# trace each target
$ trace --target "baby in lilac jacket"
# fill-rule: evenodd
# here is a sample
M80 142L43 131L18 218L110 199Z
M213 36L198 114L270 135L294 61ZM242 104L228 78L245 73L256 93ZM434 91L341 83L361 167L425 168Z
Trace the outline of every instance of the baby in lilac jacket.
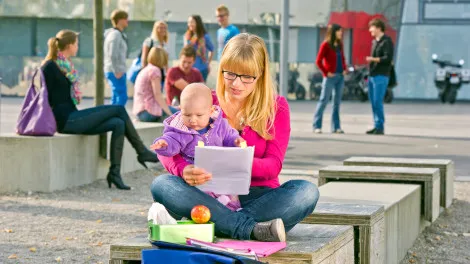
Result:
M194 164L195 147L198 145L198 141L203 141L205 146L216 146L239 147L241 142L245 141L234 128L233 129L223 116L221 109L217 106L213 105L211 90L203 83L192 83L185 87L182 92L180 106L182 110L164 120L165 127L162 136L156 139L151 147L157 154L170 157L179 154L189 163ZM241 206L237 195L220 195L210 192L206 192L233 211L240 210Z

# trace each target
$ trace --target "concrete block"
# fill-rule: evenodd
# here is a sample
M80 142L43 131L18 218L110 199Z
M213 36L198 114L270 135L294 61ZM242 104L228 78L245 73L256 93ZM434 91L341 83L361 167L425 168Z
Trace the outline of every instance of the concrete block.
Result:
M353 228L350 226L344 226L322 225L299 224L292 229L287 235L287 248L271 255L266 258L261 258L260 261L272 263L287 263L291 264L300 263L327 264L337 263L354 264L354 251ZM110 259L109 263L117 264L121 264L131 260L141 261L141 250L151 248L151 244L147 240L147 236L143 235L138 237L110 245Z
M324 203L328 203L358 205L359 204L364 206L368 205L383 206L384 210L384 217L374 225L370 227L363 225L358 226L360 235L364 235L364 241L370 240L370 256L374 263L387 263L391 264L398 263L404 258L408 250L412 245L419 234L420 230L420 198L421 186L409 184L379 183L349 182L330 182L320 187L320 197L319 204ZM340 224L341 218L337 217L336 223ZM367 263L366 259L358 263ZM347 219L347 214L342 218ZM368 240L366 236L370 236ZM385 241L384 245L381 244Z
M2 134L0 137L0 169L0 192L12 192L17 190L24 191L34 191L47 192L90 183L95 180L98 174L102 171L101 167L107 163L104 160L100 159L98 153L98 136L84 136L57 134L55 137L38 137L20 136L13 134Z
M14 134L1 134L0 140L0 192L29 191L48 192L91 183L96 180L105 178L109 168L109 161L99 156L99 136L72 135L58 134L52 137L39 137L21 136ZM152 143L154 138L161 134L163 130L163 125L159 123L136 123L135 126L145 145L148 146ZM122 161L122 173L138 170L143 168L137 161L137 155L126 139Z
M379 157L351 157L343 162L344 165L349 166L375 166L398 167L427 168L437 168L440 172L440 204L442 207L449 208L452 203L454 196L454 188L455 166L453 160L441 159L427 159L405 158Z
M438 217L440 212L439 208L440 196L440 178L439 169L433 168L418 168L396 167L362 166L329 166L319 170L319 186L331 181L350 181L373 182L394 182L399 183L422 184L422 212L426 220L432 222Z

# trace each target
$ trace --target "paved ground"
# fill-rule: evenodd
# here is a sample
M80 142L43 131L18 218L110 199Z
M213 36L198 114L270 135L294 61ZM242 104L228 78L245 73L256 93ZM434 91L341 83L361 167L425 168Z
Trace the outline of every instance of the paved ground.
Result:
M351 102L343 102L341 111L342 127L347 133L343 135L330 134L330 108L326 110L324 118L324 134L318 135L312 133L312 118L316 102L309 101L303 102L291 102L292 136L286 159L285 168L292 169L315 170L327 165L338 164L346 158L355 155L371 155L432 158L447 158L455 161L458 179L470 179L470 165L468 161L470 145L470 103L458 103L454 105L444 105L437 102L395 102L386 106L386 136L370 136L363 133L372 124L371 112L369 103ZM21 104L21 100L17 98L3 98L1 108L0 132L14 132L15 124ZM83 106L92 106L92 100L85 100Z
M110 243L145 233L146 213L152 201L149 191L149 184L158 172L146 171L138 171L122 175L126 183L134 187L131 191L108 189L103 179L88 185L51 193L13 193L0 195L0 263L107 263ZM456 175L462 180L470 180L470 165L468 161L470 145L470 104L443 105L436 103L397 102L387 106L387 136L369 136L364 133L371 121L370 108L366 103L347 102L343 104L342 117L345 135L335 135L327 133L316 135L311 132L311 120L315 102L291 102L292 136L285 164L285 171L290 174L281 177L282 182L294 178L302 178L316 183L316 178L309 175L300 175L296 172L310 174L323 166L340 163L344 159L353 155L372 155L410 157L449 158L456 162ZM421 234L402 263L470 263L470 182L455 182L455 203L439 217L434 224ZM12 132L22 100L11 98L3 98L1 108L0 132ZM329 110L325 114L325 132L329 131ZM84 106L90 105L92 101L86 100Z

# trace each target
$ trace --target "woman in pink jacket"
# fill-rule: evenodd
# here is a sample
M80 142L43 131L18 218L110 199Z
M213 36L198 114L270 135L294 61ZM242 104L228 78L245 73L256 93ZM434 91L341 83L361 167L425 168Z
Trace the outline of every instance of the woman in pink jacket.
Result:
M238 130L249 146L255 147L250 194L239 196L242 208L235 212L194 186L201 185L211 179L211 175L200 168L196 168L179 155L171 157L159 156L160 160L169 173L156 178L151 185L151 190L154 200L164 205L173 217L190 217L190 211L195 205L202 204L208 207L212 213L211 221L215 223L216 234L242 240L253 239L261 241L285 241L286 233L305 217L313 212L319 196L318 188L311 182L300 180L293 180L280 185L279 178L290 136L290 115L288 103L285 98L276 95L269 68L269 57L263 40L259 36L243 33L231 39L224 49L218 70L217 91L217 102L231 126Z

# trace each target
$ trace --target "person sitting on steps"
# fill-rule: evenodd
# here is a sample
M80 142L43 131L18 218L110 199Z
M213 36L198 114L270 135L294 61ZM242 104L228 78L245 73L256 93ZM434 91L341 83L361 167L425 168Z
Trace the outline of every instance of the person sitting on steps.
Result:
M146 148L136 130L124 107L120 105L104 105L81 110L77 109L76 104L80 103L81 97L79 89L78 75L70 58L77 55L78 47L78 33L68 30L62 30L48 40L48 53L41 66L44 76L48 92L48 99L54 115L57 125L57 132L67 134L97 135L108 132L112 130L110 152L110 168L106 178L110 189L113 183L118 189L129 190L132 188L124 184L120 173L121 161L123 151L124 137L126 137L136 151L138 162L147 168L146 162L151 162L155 163L159 161L155 153Z

